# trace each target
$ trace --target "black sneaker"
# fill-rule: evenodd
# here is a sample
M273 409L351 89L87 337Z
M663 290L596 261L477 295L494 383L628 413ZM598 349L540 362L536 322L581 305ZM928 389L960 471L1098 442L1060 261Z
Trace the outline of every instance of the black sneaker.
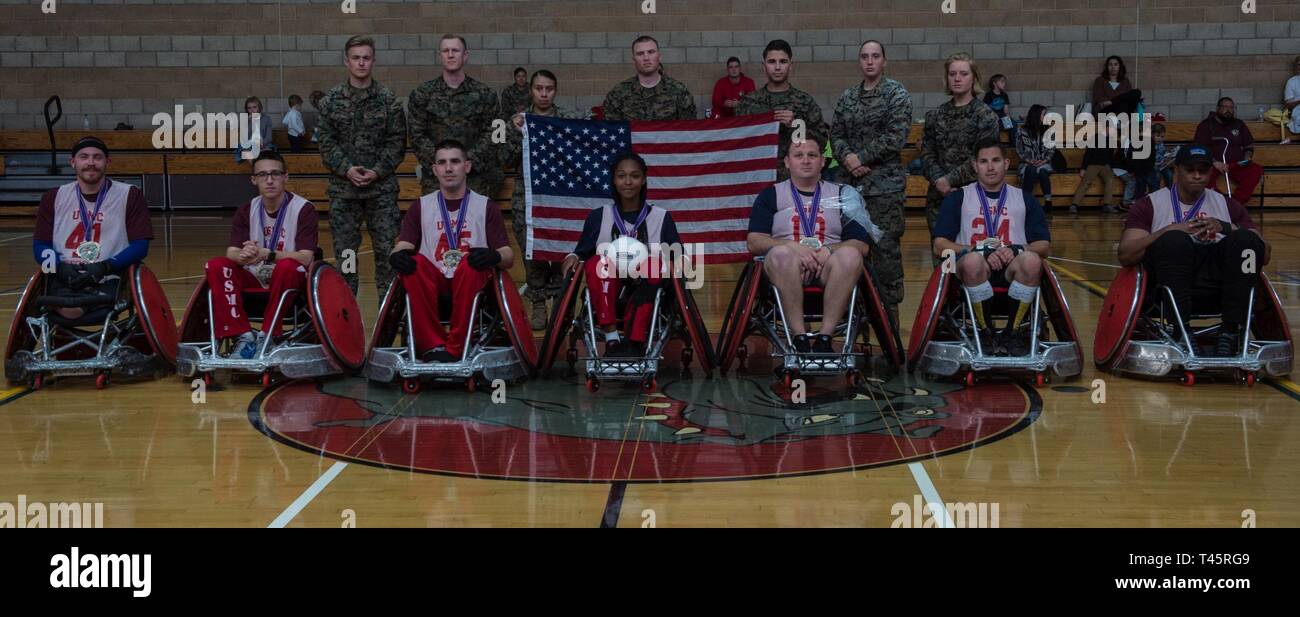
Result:
M645 354L645 349L643 343L629 340L624 342L621 348L621 357L634 359L637 358L642 358Z
M422 357L422 360L427 363L449 363L458 361L458 359L445 348L440 346L425 352Z
M832 346L832 337L829 335L820 334L812 341L812 352L820 354L830 354L834 352Z
M1021 357L1030 354L1030 336L1027 328L1022 327L1008 332L1004 332L1003 341L1008 355L1014 357Z
M624 352L623 350L625 343L620 337L619 339L609 340L606 341L604 351L604 357L622 357Z
M814 339L807 334L795 335L792 337L794 348L797 353L811 353L811 344Z
M981 350L984 355L990 356L998 354L999 342L989 329L977 327L977 331Z
M1240 354L1240 326L1235 326L1230 329L1225 323L1218 336L1215 351L1216 357L1234 357Z

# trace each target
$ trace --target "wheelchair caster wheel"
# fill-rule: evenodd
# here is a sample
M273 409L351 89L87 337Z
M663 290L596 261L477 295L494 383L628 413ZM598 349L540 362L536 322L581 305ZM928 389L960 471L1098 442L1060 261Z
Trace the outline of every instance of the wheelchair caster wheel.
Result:
M657 391L657 380L653 377L643 382L642 387L643 391L647 393L652 393Z
M203 372L202 379L205 386L211 386L214 380L214 376L212 372Z
M414 394L419 392L422 387L418 378L412 377L403 380L403 391L408 394Z
M681 356L680 358L683 369L685 369L689 367L693 359L693 351L690 347L686 347L681 350Z
M784 371L782 380L785 387L789 389L793 387L793 382L797 377L797 373L790 371L785 373Z
M1035 376L1035 385L1038 389L1044 387L1047 382L1047 379L1045 373L1037 373Z
M965 385L968 387L974 387L976 380L975 373L972 371L966 373L964 380Z
M37 391L43 388L44 382L44 375L40 374L35 374L32 378L31 386L32 390Z
M591 392L595 392L599 390L599 383L596 379L592 377L588 377L586 381L586 387L587 391Z
M1185 371L1180 381L1183 385L1191 387L1195 385L1195 374L1190 371Z
M96 389L102 389L106 388L109 382L109 377L108 373L100 373L96 375L95 384Z
M576 348L570 347L566 352L566 359L569 364L572 365L576 363L578 359L578 354Z
M272 382L272 377L270 372L264 372L261 376L261 385L264 387L269 387Z
M1255 372L1251 371L1246 371L1241 376L1241 381L1249 388L1253 388L1257 380L1257 376Z
M736 358L740 360L742 364L746 360L749 355L747 345L742 343L738 347L736 353Z

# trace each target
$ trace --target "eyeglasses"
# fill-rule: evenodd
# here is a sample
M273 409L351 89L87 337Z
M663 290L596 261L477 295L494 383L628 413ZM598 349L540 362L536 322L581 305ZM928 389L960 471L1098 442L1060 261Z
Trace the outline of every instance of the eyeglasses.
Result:
M278 171L262 172L258 172L252 175L257 181L263 181L270 178L280 179L288 175L287 172L276 170Z

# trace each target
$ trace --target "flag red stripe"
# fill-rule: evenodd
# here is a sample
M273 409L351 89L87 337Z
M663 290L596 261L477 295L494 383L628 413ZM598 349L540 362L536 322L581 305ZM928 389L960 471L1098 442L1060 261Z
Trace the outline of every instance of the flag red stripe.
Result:
M767 112L763 113L704 121L694 120L638 121L629 122L634 134L641 131L700 131L703 124L707 127L703 130L716 130L747 127L775 122L774 112Z
M633 143L633 151L642 155L676 154L715 152L726 151L764 146L776 146L779 142L779 136L775 133L754 137L698 142L670 143Z
M690 199L728 197L743 195L756 195L764 189L772 185L772 182L757 182L752 183L667 189L669 188L651 188L648 193L648 198L661 200L674 199Z
M650 167L648 171L649 177L678 177L732 173L769 170L776 168L775 159L761 158L755 159L696 165L661 165Z

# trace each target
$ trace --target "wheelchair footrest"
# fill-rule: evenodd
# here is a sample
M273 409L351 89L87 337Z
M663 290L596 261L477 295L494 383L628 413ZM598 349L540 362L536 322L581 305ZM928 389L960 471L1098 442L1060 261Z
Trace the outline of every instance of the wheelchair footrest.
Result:
M1150 376L1164 376L1177 369L1192 371L1207 370L1230 370L1259 371L1271 376L1278 377L1288 375L1291 371L1293 356L1292 343L1285 341L1251 341L1245 356L1217 357L1187 354L1182 346L1158 341L1132 341L1127 352L1115 367L1119 371Z
M364 371L366 376L373 381L390 382L397 378L430 378L436 380L464 380L479 374L490 380L501 379L510 380L525 376L527 372L513 347L483 347L467 352L465 357L456 362L440 363L423 362L412 358L405 347L373 349Z
M1037 352L1023 356L1003 356L979 354L963 343L955 341L931 341L926 347L919 364L922 371L936 375L951 376L966 368L975 372L998 370L1040 372L1050 370L1058 376L1069 377L1080 374L1082 369L1077 342L1040 342Z
M292 344L273 347L262 357L247 359L236 357L225 357L212 353L210 343L180 343L177 355L177 370L181 375L192 376L197 373L219 370L230 370L249 373L261 373L271 370L276 370L290 379L317 377L336 374L340 371L331 363L328 352L320 344Z

